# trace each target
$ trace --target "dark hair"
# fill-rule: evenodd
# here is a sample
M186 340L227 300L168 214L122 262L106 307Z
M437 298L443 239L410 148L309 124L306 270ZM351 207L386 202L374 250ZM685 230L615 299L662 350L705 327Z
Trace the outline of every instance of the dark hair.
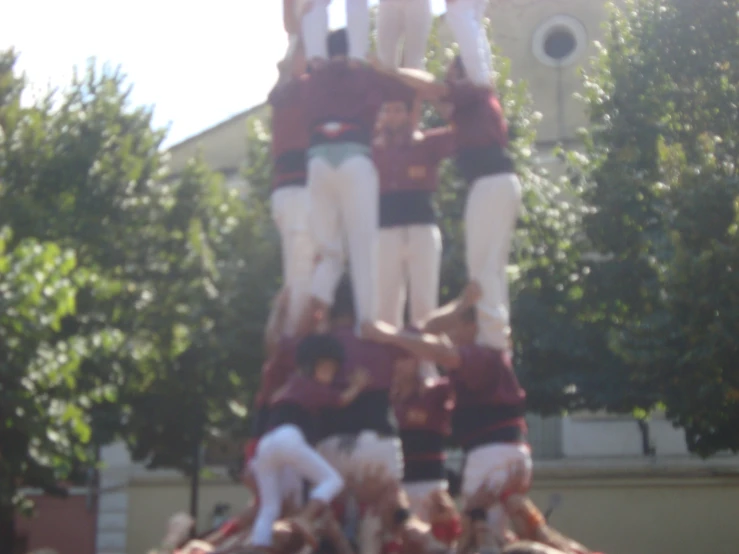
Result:
M331 58L342 56L348 56L349 47L348 40L348 36L345 28L332 31L328 34L327 43L328 56Z
M331 320L343 317L351 318L355 318L354 294L351 279L345 274L339 282L335 291L334 296L333 303L330 310L330 316Z
M457 55L454 59L452 63L453 66L457 72L459 78L466 78L467 76L466 70L461 56Z
M307 336L301 340L297 347L295 357L297 366L303 371L312 375L316 365L321 360L331 360L340 365L344 362L344 350L342 345L334 336L323 334L313 334Z

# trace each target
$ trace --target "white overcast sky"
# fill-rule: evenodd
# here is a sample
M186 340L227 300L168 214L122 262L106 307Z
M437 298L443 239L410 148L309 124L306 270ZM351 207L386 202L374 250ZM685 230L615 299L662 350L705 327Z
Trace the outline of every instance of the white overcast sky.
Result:
M282 0L210 0L206 1L160 0L130 0L123 2L92 0L10 0L3 5L0 21L0 49L14 47L20 53L19 70L24 71L35 87L62 86L68 83L75 66L82 67L92 55L101 63L120 64L134 86L133 102L155 106L155 123L160 126L171 125L167 145L176 143L262 101L276 78L276 64L286 51L287 41L282 25ZM341 27L345 21L343 0L332 0L331 27ZM443 12L444 0L432 0L435 14Z

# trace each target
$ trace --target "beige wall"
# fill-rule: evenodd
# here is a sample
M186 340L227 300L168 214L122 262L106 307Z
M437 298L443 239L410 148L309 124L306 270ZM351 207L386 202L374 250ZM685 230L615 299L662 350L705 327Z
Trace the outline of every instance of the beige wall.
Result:
M537 504L543 508L547 505L552 494L559 493L563 498L563 503L552 516L552 524L590 548L610 554L735 554L739 549L739 527L736 522L739 511L739 478L680 477L593 479L538 479L533 496Z
M591 548L613 554L737 554L739 541L739 525L735 522L739 512L739 478L680 475L669 476L611 477L602 474L594 477L537 477L532 497L543 510L553 494L560 494L564 500L552 516L552 524ZM135 482L129 489L128 554L143 554L161 539L168 517L177 510L187 509L189 491L186 482ZM218 502L229 502L235 509L247 503L247 496L240 486L224 481L205 483L201 489L200 528L206 527L213 506Z
M127 554L145 554L153 547L157 546L164 535L169 517L177 511L189 511L189 484L184 480L178 481L170 480L157 482L148 480L133 483L129 486L128 517ZM248 504L249 497L245 488L224 479L213 482L204 482L200 490L198 529L204 530L210 526L210 518L215 504L223 502L230 504L234 512Z

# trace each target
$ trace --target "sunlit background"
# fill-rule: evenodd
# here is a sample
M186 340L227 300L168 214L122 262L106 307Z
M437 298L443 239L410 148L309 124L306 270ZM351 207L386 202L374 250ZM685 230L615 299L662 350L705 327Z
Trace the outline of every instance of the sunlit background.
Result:
M173 144L263 100L277 77L276 64L285 53L287 42L282 25L282 0L211 0L207 2L179 2L172 0L130 0L124 4L87 0L24 0L4 4L0 27L0 48L15 47L21 54L18 69L24 71L37 90L65 85L70 80L74 66L83 67L92 55L101 63L120 64L135 86L132 99L135 103L155 106L155 123L159 126L171 126L167 144ZM332 0L331 27L344 26L344 1ZM431 0L436 14L444 12L444 0Z

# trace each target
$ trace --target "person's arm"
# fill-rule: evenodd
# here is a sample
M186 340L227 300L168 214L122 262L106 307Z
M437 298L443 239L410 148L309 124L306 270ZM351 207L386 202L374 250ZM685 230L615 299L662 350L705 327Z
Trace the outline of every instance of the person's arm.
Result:
M276 296L265 328L264 341L264 347L268 358L274 355L278 345L283 336L286 322L289 299L289 290L284 286Z
M454 155L456 151L456 139L455 134L451 126L444 126L426 131L424 140L428 141L427 146L429 154L430 162L437 164Z
M365 322L362 326L362 336L374 341L393 345L412 354L416 357L442 365L451 370L458 368L461 360L458 350L445 335L418 334L406 332L384 323L373 323Z
M364 390L370 382L370 377L368 372L362 369L358 369L352 374L349 386L341 392L338 399L340 407L344 407L352 403Z
M445 333L457 324L462 313L474 306L481 296L482 292L478 283L471 281L465 288L461 295L456 299L432 312L423 324L421 328L422 332L433 334Z

